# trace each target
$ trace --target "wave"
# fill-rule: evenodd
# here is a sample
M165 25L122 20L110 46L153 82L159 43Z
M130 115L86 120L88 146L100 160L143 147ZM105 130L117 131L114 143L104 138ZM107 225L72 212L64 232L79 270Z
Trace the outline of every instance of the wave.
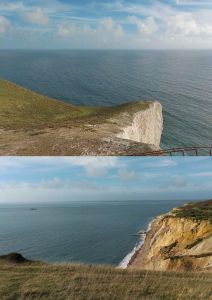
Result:
M148 225L146 233L144 233L140 234L140 236L139 240L134 247L132 251L125 256L123 260L119 263L118 268L122 269L126 269L130 263L135 254L140 250L145 241L146 235L149 231L150 231L153 220L151 220Z

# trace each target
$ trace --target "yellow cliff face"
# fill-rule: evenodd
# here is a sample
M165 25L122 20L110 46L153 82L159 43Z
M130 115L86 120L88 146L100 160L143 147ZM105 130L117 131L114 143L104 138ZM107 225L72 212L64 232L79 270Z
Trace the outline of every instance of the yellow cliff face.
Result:
M163 270L184 271L212 271L212 223L208 220L197 220L184 217L177 217L173 214L168 214L156 218L153 222L150 230L147 234L144 244L132 260L129 267L131 269Z

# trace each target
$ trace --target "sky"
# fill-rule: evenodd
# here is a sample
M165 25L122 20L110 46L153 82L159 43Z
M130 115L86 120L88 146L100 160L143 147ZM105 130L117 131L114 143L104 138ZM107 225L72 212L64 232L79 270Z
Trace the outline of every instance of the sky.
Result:
M4 0L0 0L0 49L103 49L212 49L212 0L94 0Z
M37 203L75 201L82 201L93 200L97 201L108 200L178 200L193 200L212 199L212 161L210 157L177 157L169 158L137 157L27 157L0 157L0 203Z

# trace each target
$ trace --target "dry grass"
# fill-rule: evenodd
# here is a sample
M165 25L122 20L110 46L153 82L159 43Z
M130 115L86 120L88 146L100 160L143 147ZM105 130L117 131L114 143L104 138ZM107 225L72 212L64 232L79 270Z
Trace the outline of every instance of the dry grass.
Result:
M30 299L61 300L69 299L78 300L102 300L106 299L111 300L128 300L153 299L157 300L161 299L165 300L180 299L191 300L199 299L212 299L212 274L206 274L202 273L198 274L191 273L157 272L134 271L118 270L111 267L106 267L90 265L75 265L71 264L61 265L53 265L42 263L32 263L14 264L0 261L0 300Z

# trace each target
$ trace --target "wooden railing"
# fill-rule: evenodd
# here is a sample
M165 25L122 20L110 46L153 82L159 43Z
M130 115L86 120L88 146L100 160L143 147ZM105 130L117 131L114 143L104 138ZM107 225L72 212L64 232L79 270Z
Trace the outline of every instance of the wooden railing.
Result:
M212 146L204 146L202 147L189 147L179 148L163 149L158 151L146 152L141 154L141 156L203 156L212 156Z

